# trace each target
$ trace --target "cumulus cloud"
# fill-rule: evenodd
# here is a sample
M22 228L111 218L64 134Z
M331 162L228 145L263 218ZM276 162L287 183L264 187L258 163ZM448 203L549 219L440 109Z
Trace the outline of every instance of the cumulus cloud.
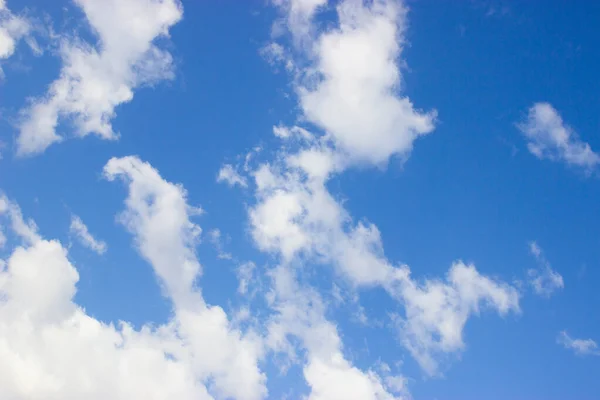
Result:
M71 215L70 233L75 236L84 247L86 247L99 254L105 253L107 249L107 246L105 242L97 239L92 236L87 227L78 215Z
M406 11L400 3L389 1L376 1L369 4L361 1L343 1L338 6L339 28L320 35L314 49L319 80L316 85L307 85L299 88L300 102L305 116L327 133L339 148L345 152L352 161L383 164L393 155L407 156L417 138L432 131L434 127L435 112L423 113L416 110L409 98L396 95L402 79L396 60L401 55Z
M232 187L236 185L243 187L247 187L247 182L245 177L241 176L231 164L225 164L219 171L217 178L217 182L224 182Z
M420 112L402 92L400 67L407 10L397 1L341 0L335 9L339 23L320 33L313 19L326 6L326 0L274 0L285 15L279 25L291 32L294 50L273 44L271 51L293 71L302 120L321 131L317 135L300 126L276 126L272 133L286 142L274 159L250 169L248 156L243 169L225 164L216 178L231 186L253 187L254 201L248 207L249 231L256 246L276 259L277 265L269 274L270 284L266 299L273 313L266 318L266 338L251 329L240 329L234 318L247 319L248 309L243 309L231 320L221 307L207 304L200 288L202 267L195 251L202 230L192 219L200 211L188 204L185 188L164 179L154 167L134 156L110 159L103 169L106 180L123 182L128 192L119 220L132 235L136 250L153 269L163 293L172 302L172 318L164 325L135 328L125 322L116 326L95 320L73 301L79 274L68 259L67 250L57 241L44 239L33 222L24 220L18 207L4 198L0 199L0 214L8 216L10 231L23 242L0 267L0 358L11 368L0 369L0 398L89 399L198 399L227 398L255 400L267 397L266 378L259 366L267 351L285 355L291 363L300 363L313 400L360 399L385 400L409 398L405 376L391 374L390 368L357 368L347 356L337 326L326 318L327 305L314 287L302 280L300 268L330 266L341 282L338 291L382 288L398 303L392 320L400 341L428 375L438 374L441 360L464 349L463 331L468 319L486 309L502 315L519 311L519 294L513 286L481 274L473 265L455 261L444 278L414 279L408 266L395 264L386 257L379 228L365 220L357 222L327 188L331 178L356 164L382 166L395 156L407 158L416 139L434 130L435 112ZM80 137L93 133L110 140L118 137L111 124L116 106L131 100L134 89L172 76L170 55L153 42L181 18L182 8L177 0L77 0L99 41L96 46L65 38L62 48L63 68L45 96L34 101L24 113L18 140L18 154L33 154L62 139L55 131L60 117L72 120ZM247 294L257 269L252 262L238 267L239 294ZM93 249L99 245L82 222L74 231ZM208 236L220 246L221 232L213 229Z
M545 297L550 297L555 291L564 288L564 283L563 278L559 273L552 269L551 264L546 259L540 246L534 240L529 245L530 252L535 258L539 265L538 269L528 269L529 282L536 294Z
M0 397L14 399L36 398L53 399L77 398L96 399L191 399L233 398L245 400L256 400L266 397L265 377L257 365L262 355L262 342L254 333L234 328L222 308L206 304L196 283L202 269L195 253L195 243L201 229L189 219L198 211L187 204L185 191L181 186L165 181L153 167L135 157L112 158L105 166L104 172L107 179L125 181L129 193L120 220L132 234L139 253L152 267L166 295L173 303L173 317L168 323L158 326L144 326L138 331L124 321L118 326L103 323L90 316L73 301L79 275L68 259L67 250L58 241L43 239L33 222L24 220L19 208L4 197L0 198L0 213L8 218L10 230L23 244L14 248L8 260L2 260L0 271L0 354L5 368L0 375Z
M408 97L400 95L402 76L397 60L401 55L406 25L406 9L400 2L392 1L365 2L361 0L345 0L337 5L338 27L321 32L313 28L311 22L315 13L325 1L283 1L283 7L287 12L288 28L300 49L303 59L293 64L306 66L296 72L301 78L295 80L295 87L304 118L324 130L326 138L352 163L364 163L385 164L392 155L405 157L409 154L415 140L433 130L436 113L417 111Z
M597 167L600 163L600 155L592 150L589 144L581 140L573 129L564 123L557 110L548 103L536 103L529 109L527 119L517 125L520 130L527 140L527 146L530 152L539 159L546 159L563 162L570 166L577 167L589 172Z
M385 256L380 233L376 226L365 221L354 223L349 214L327 189L326 184L331 170L326 167L314 169L317 163L297 163L304 150L297 153L279 155L280 162L263 163L253 172L257 201L249 210L252 237L258 248L279 257L284 266L309 263L331 265L338 276L355 288L364 289L376 286L382 287L404 307L404 313L395 319L401 341L429 375L438 373L438 358L462 350L464 346L462 332L468 318L484 309L496 310L502 315L512 312L519 312L519 294L514 287L479 274L473 265L457 262L452 265L445 282L434 279L419 283L411 279L409 266L394 266ZM307 150L327 159L327 155L314 147ZM331 166L333 162L323 164Z
M60 120L72 122L78 137L94 134L104 139L113 140L120 136L113 129L111 123L116 107L133 99L134 90L142 86L151 85L161 80L173 78L172 56L154 43L157 38L168 36L169 29L181 19L183 11L179 0L112 0L99 2L94 0L75 0L76 4L82 9L92 32L97 38L97 43L91 45L80 38L63 37L60 46L62 65L60 75L49 87L45 95L32 101L26 109L22 110L17 141L17 155L29 155L42 152L49 146L64 139L56 130Z
M557 343L561 345L567 349L574 351L578 355L591 355L600 356L600 350L597 344L594 340L590 339L574 339L570 337L566 331L561 331L557 337Z
M402 307L403 311L394 317L400 340L429 375L437 375L440 357L460 351L464 346L462 332L468 318L486 307L503 315L519 311L519 293L512 286L482 275L471 265L455 261L444 281L434 279L419 283L411 278L409 266L394 266L385 256L380 233L376 226L366 221L355 222L339 201L332 196L327 187L329 179L355 164L383 165L394 155L407 157L415 140L433 129L435 114L416 111L409 99L398 94L401 77L397 61L403 44L406 10L400 3L391 1L368 2L348 0L340 2L336 9L340 24L322 33L301 24L310 24L318 5L303 15L300 28L292 15L288 16L288 29L294 37L301 33L300 53L309 66L299 74L312 79L294 79L303 117L325 132L319 137L303 128L276 126L273 134L287 141L291 137L302 138L295 147L284 144L273 160L261 164L251 172L255 189L256 203L249 208L251 233L257 247L280 258L282 271L293 265L319 264L332 266L338 276L356 289L383 287ZM310 373L320 365L317 361L313 364L309 355L304 374L314 393L329 390L316 381L309 381ZM380 398L378 379L363 393L364 398ZM291 14L293 2L285 2L283 9ZM302 329L291 330L296 336L303 337ZM295 315L290 321L301 321L303 316ZM304 341L305 349L311 354L309 342ZM286 341L276 340L283 348Z
M173 353L184 349L170 326L155 328L147 325L138 331L125 322L116 326L96 320L73 302L79 275L68 259L67 250L57 241L42 238L31 223L24 221L17 205L2 197L0 204L4 204L2 215L8 218L12 233L21 239L22 244L15 247L8 259L2 261L0 271L0 356L3 362L0 368L0 397L10 399L60 399L71 398L102 399L153 399L160 400L174 397L185 399L210 399L205 387L197 382L184 357L173 357Z

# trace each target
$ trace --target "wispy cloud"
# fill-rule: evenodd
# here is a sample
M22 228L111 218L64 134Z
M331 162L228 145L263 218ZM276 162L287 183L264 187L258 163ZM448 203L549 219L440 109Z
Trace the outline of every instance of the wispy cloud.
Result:
M105 242L97 239L89 232L88 227L84 223L79 216L75 215L71 215L70 233L75 236L82 245L92 250L98 254L104 254L107 250L107 246Z
M566 331L561 331L557 337L557 343L563 346L567 349L574 351L578 355L591 355L600 356L600 350L597 344L594 340L590 339L575 339L570 337Z
M230 260L233 258L232 254L225 251L224 248L222 233L219 229L213 229L208 232L208 236L211 243L217 251L217 255L219 259L225 259Z
M238 267L236 271L238 279L238 293L244 295L248 294L248 291L253 280L254 272L255 274L256 267L255 263L251 262L245 262Z
M546 259L540 246L534 241L529 243L530 253L534 256L539 266L537 269L528 269L529 282L536 294L545 297L550 297L555 291L564 287L563 277L559 273L552 269L551 264Z
M242 187L247 187L247 182L245 177L241 176L231 164L224 164L218 173L217 178L217 182L223 182L233 187L233 186L238 185Z
M529 151L539 159L546 159L563 162L570 166L577 167L589 172L595 169L600 163L600 155L592 150L589 144L581 140L573 129L564 123L561 116L550 103L535 103L529 110L526 120L516 125L526 138Z

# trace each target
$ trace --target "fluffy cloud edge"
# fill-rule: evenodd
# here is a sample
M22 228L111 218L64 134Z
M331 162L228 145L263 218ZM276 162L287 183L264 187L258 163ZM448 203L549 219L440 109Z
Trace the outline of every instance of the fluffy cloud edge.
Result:
M93 134L107 140L116 140L120 135L113 130L111 120L116 116L115 107L133 100L135 89L166 79L173 79L172 55L153 44L158 37L168 37L170 28L183 18L183 9L179 0L111 0L99 3L91 0L75 0L76 5L82 9L91 30L98 40L98 46L91 45L80 38L60 37L60 53L62 65L59 77L51 83L45 95L31 100L29 105L21 110L16 144L18 156L30 156L41 153L51 145L66 139L57 133L57 128L62 121L72 121L75 136L82 137Z
M118 328L94 319L73 301L79 274L68 259L68 251L58 241L43 239L33 222L24 219L18 206L4 197L0 197L0 216L7 216L9 231L24 243L12 249L12 254L0 263L0 353L12 368L0 377L0 397L14 398L32 397L105 399L212 399L212 394L218 397L257 400L266 397L266 377L258 365L263 356L262 341L255 333L234 327L223 308L206 304L195 282L201 272L194 248L199 227L189 220L196 210L187 204L185 190L178 185L165 181L153 167L135 157L110 159L105 168L105 176L111 180L119 179L126 183L128 194L121 220L132 234L141 256L149 262L173 307L173 318L164 325L143 327L138 331L124 321ZM170 273L169 268L174 268L176 273Z
M527 148L537 159L546 159L558 162L562 162L569 166L581 169L587 173L595 171L600 163L600 155L592 150L589 144L580 139L576 132L564 122L560 114L550 103L540 102L532 105L529 109L525 120L516 125L527 141Z

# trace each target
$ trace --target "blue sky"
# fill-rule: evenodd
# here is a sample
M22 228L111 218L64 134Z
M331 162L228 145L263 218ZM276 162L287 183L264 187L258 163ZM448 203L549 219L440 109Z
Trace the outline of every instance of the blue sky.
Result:
M287 0L235 2L159 0L81 0L58 2L0 0L0 169L0 361L0 398L12 399L343 399L473 400L478 399L599 399L600 283L600 118L597 112L600 31L594 27L600 8L592 3L475 1L447 2L384 0Z

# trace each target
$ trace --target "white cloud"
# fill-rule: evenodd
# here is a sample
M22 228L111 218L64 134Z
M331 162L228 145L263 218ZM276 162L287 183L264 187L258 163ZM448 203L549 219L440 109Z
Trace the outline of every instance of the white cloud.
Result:
M308 399L313 400L388 400L409 398L405 386L398 386L396 381L390 381L390 385L373 370L363 371L355 367L343 356L341 340L334 324L326 320L324 315L325 307L319 294L310 288L300 286L292 270L284 266L280 266L271 272L273 287L267 298L276 313L268 324L267 345L275 351L287 353L295 361L295 347L289 340L289 335L298 338L306 352L306 363L303 368L304 376L311 389Z
M92 236L89 231L88 228L81 219L81 218L76 215L71 215L70 233L76 237L83 246L88 248L92 250L98 254L102 254L106 252L107 246L105 242L97 239Z
M225 251L224 248L222 236L220 229L213 229L208 232L208 236L210 241L216 250L217 252L217 257L220 259L225 259L229 260L233 259L232 254Z
M431 375L436 375L439 365L437 358L442 358L446 354L462 350L464 346L462 331L470 315L479 313L481 306L496 310L502 315L506 315L509 311L519 312L519 295L516 289L504 283L498 282L481 275L473 265L466 265L461 262L455 262L448 273L445 282L434 280L428 280L422 285L418 285L407 276L399 281L400 288L399 293L404 300L405 318L398 318L401 338L403 343L426 372Z
M557 289L562 289L564 286L563 277L555 271L549 268L545 268L541 270L530 269L528 272L530 283L533 286L535 293L541 296L548 297L552 295Z
M589 144L581 140L571 127L565 124L557 111L548 103L536 103L529 109L527 119L517 126L528 141L527 146L530 152L538 158L564 162L570 166L579 167L589 172L597 167L600 163L600 155L592 150Z
M177 304L193 293L193 282L201 272L201 267L195 255L195 245L201 232L200 227L190 221L190 210L186 200L186 193L183 187L165 181L150 164L142 162L138 157L111 158L104 168L105 177L109 180L121 179L128 184L129 194L126 200L126 208L120 216L120 220L134 236L139 252L154 268L157 275L165 285L166 292Z
M274 37L281 33L280 30L286 29L290 31L296 44L301 46L310 45L310 37L314 30L312 23L313 17L318 10L327 4L327 0L273 0L273 3L281 9L284 13L283 21L277 21L273 28Z
M313 135L305 129L299 126L287 127L283 125L273 126L273 134L281 139L287 139L295 137L300 138L306 140L313 140Z
M235 170L231 164L225 164L219 171L217 178L217 182L225 182L231 187L238 185L242 187L247 187L246 179L242 176Z
M31 24L26 18L15 15L8 9L5 0L0 0L0 62L8 58L14 54L18 41L27 35L31 30ZM0 78L3 78L3 72L0 64Z
M542 258L542 250L539 246L536 241L531 241L529 244L530 253L537 259L539 259L541 256Z
M344 0L337 5L338 26L319 31L313 20L316 14L326 6L326 0L278 0L273 2L285 13L284 21L277 21L275 25L277 32L283 27L291 34L296 52L290 51L277 42L272 42L267 46L270 62L279 61L291 66L288 70L293 73L295 90L298 96L303 119L318 126L325 134L320 138L322 142L331 145L346 164L362 163L383 165L393 156L408 157L416 138L432 132L437 112L422 112L414 108L409 98L401 95L401 74L399 66L405 61L397 61L402 52L407 10L401 2L386 0L371 2L360 0ZM290 137L294 128L274 127L274 135L284 138Z
M600 350L596 342L591 339L574 339L570 337L566 331L561 331L557 338L557 343L563 346L567 349L574 351L578 355L593 355L600 356Z
M444 359L445 355L461 351L464 347L462 333L467 320L471 315L478 314L481 308L495 310L502 315L512 312L519 312L519 294L515 288L482 275L473 266L458 262L453 264L444 283L435 279L419 284L411 279L408 266L393 266L385 256L380 233L376 226L365 221L354 223L346 210L332 196L325 185L331 174L332 158L317 174L313 171L318 163L296 163L305 152L318 154L326 159L333 153L320 149L318 145L292 154L279 153L278 162L261 164L253 173L257 202L249 210L252 237L260 249L280 257L284 265L313 263L331 265L335 270L337 275L359 290L377 286L382 287L403 306L404 315L396 317L396 321L401 341L429 375L438 374L439 359Z
M0 397L10 399L157 399L191 399L234 398L242 400L257 400L266 397L265 377L257 365L263 353L262 342L252 331L243 332L231 324L222 308L206 304L196 283L201 270L194 248L200 228L189 220L198 210L187 205L185 190L180 186L165 181L152 166L134 157L112 158L103 171L109 180L120 179L126 182L129 192L121 220L133 235L140 254L149 262L173 305L173 317L168 323L158 326L144 326L138 331L124 321L119 327L103 323L91 317L73 301L79 276L67 257L67 251L58 241L41 238L33 222L24 220L18 207L0 196L0 214L8 216L12 233L21 238L23 245L16 247L7 261L0 261L0 359Z
M238 289L238 294L247 295L249 287L252 282L255 270L256 270L256 265L252 262L245 262L238 267L237 271L238 282L239 280Z
M276 67L279 65L283 65L286 71L291 73L295 70L295 66L292 57L288 53L283 46L275 42L271 42L260 50L260 54L271 66Z
M397 60L403 50L406 10L400 2L390 1L369 2L345 0L336 7L340 26L336 29L329 29L313 39L307 51L309 59L316 61L306 69L307 79L297 85L301 108L306 119L324 130L327 138L331 140L339 151L345 154L351 162L383 164L393 155L408 156L416 138L433 131L436 112L423 113L416 110L409 99L398 94L402 82Z
M195 252L195 245L201 231L199 226L190 221L190 216L197 212L186 203L186 192L182 186L165 181L153 167L132 156L110 159L103 171L109 180L120 179L127 183L129 194L125 202L126 208L120 219L134 236L139 253L151 264L167 295L173 300L175 311L175 322L178 333L185 341L189 350L193 370L197 376L213 381L210 389L222 397L231 397L244 400L253 400L262 398L266 395L265 376L259 369L258 362L262 354L261 343L251 331L246 335L231 325L222 307L207 305L195 284L201 272L201 267Z
M454 262L445 282L433 279L419 284L410 278L410 269L406 266L394 266L386 259L378 227L365 221L355 223L349 214L327 189L328 179L356 163L384 164L393 155L407 156L416 138L432 131L435 113L420 113L415 111L409 99L396 94L401 77L396 62L402 47L406 11L400 3L388 1L369 2L346 0L336 6L340 25L319 35L312 29L302 30L303 51L308 55L309 66L304 73L314 78L312 67L316 69L318 79L303 79L296 83L304 117L325 131L325 136L317 137L308 132L296 149L284 145L273 161L261 164L251 173L256 187L256 203L249 208L251 234L258 248L278 256L283 265L325 264L334 267L337 276L347 281L355 290L378 286L384 288L403 308L403 315L395 316L401 341L428 374L437 374L440 360L446 355L461 351L464 347L462 333L467 320L483 308L495 310L502 315L519 311L519 294L515 288L482 275L471 265ZM284 139L291 137L295 129L277 126L273 133ZM292 35L299 29L295 26L289 26Z
M11 202L3 195L0 198L0 215L5 213L8 215L10 222L10 227L14 233L30 244L41 240L41 238L37 232L37 226L33 220L25 220L22 215L20 208L16 204Z
M11 56L14 52L16 47L17 41L27 34L31 28L29 22L24 18L15 15L8 9L4 0L0 0L0 59L5 59Z
M546 259L542 250L536 242L532 241L529 245L530 252L536 259L539 265L538 269L528 269L529 282L536 294L545 297L549 297L557 290L564 288L564 284L563 277L551 267L550 263Z
M1 202L5 204L4 212L11 220L12 232L22 238L23 244L15 248L0 270L0 357L3 361L0 365L0 397L8 399L68 399L83 398L97 400L109 398L122 400L143 399L165 400L173 397L190 400L211 399L203 385L197 381L181 351L182 347L172 326L151 327L147 325L137 332L128 323L121 323L119 327L103 323L86 314L73 300L79 275L68 259L67 251L57 240L45 240L36 233L14 228L27 226L17 206L3 198Z
M62 38L60 49L62 66L59 78L52 83L44 96L33 100L29 106L23 110L17 143L17 155L28 155L42 152L49 146L64 139L55 131L60 120L72 121L76 136L82 137L93 133L104 139L118 139L118 133L113 131L111 120L115 115L115 109L118 105L131 101L136 88L173 77L171 55L154 44L156 38L168 36L168 29L180 20L183 12L179 0L109 0L100 2L93 0L75 0L76 4L82 9L92 31L97 37L98 41L96 45L89 44L79 38Z

